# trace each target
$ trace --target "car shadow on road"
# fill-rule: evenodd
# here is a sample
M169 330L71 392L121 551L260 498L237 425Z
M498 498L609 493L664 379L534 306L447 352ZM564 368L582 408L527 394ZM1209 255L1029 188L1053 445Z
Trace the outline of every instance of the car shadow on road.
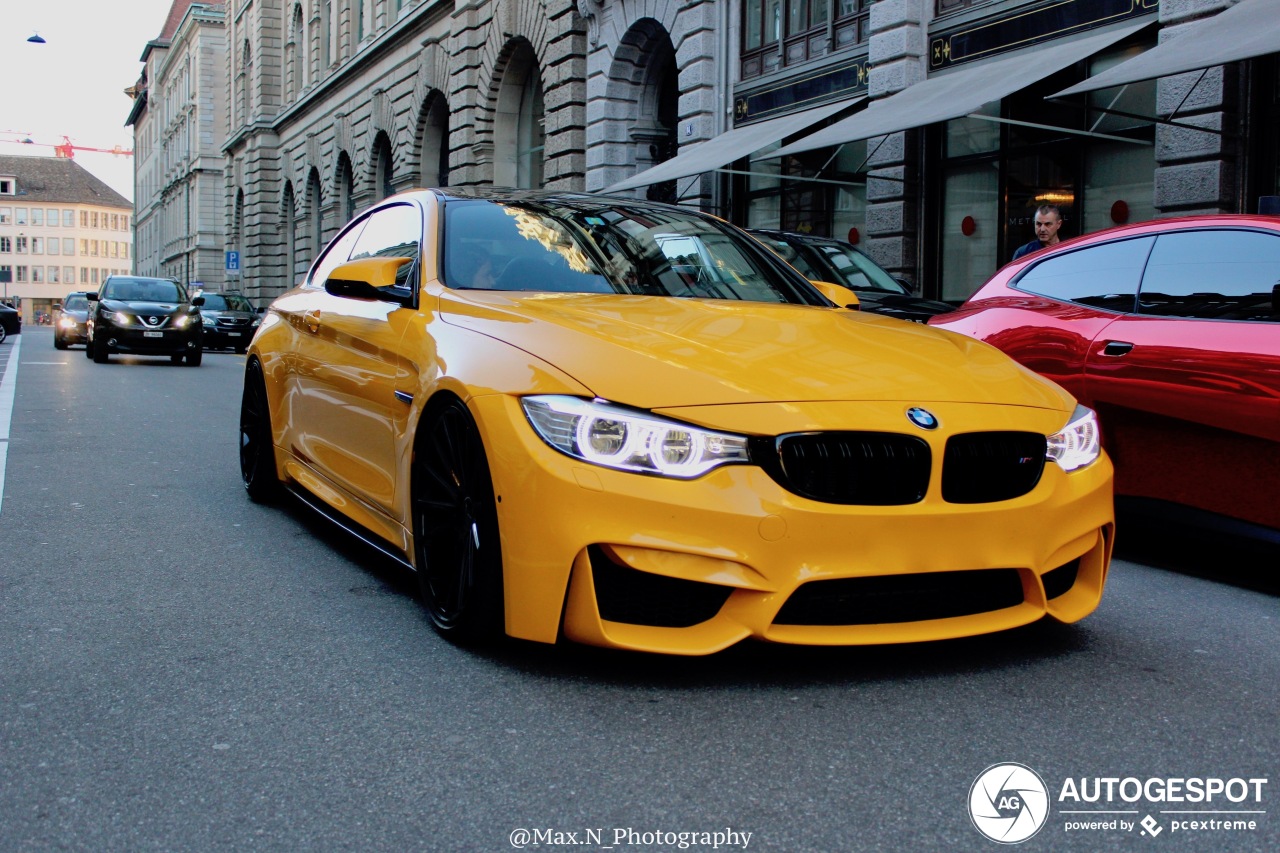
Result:
M1115 557L1155 568L1280 597L1280 540L1274 542L1244 536L1231 531L1187 523L1160 514L1157 508L1137 503L1119 506L1117 514L1117 533Z

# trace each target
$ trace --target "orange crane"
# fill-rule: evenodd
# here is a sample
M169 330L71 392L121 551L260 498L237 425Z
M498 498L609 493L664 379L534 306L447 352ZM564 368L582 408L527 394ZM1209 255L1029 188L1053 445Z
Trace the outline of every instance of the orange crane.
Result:
M17 134L23 138L11 139L4 139L0 141L29 145L40 145L53 148L57 158L73 159L76 151L86 151L107 153L119 156L133 156L133 150L117 145L112 148L103 148L75 145L67 135L62 136L63 142L59 144L37 142L23 134Z

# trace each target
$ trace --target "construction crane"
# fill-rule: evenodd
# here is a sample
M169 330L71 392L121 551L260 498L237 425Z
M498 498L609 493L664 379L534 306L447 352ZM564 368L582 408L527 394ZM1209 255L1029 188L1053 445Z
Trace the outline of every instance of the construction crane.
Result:
M107 153L117 156L133 156L133 150L117 145L112 148L104 148L75 145L68 136L64 135L61 144L37 142L25 134L15 134L22 138L0 139L0 141L28 145L39 145L53 148L56 158L73 159L76 151L83 151Z

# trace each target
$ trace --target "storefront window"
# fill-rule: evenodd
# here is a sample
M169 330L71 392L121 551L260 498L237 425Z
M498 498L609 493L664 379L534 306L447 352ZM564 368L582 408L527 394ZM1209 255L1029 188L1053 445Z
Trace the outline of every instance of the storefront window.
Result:
M1080 233L1088 233L1128 222L1144 221L1155 217L1153 179L1156 164L1153 146L1112 143L1092 145L1085 163L1084 188Z
M749 227L782 229L786 231L847 239L851 228L857 228L859 234L865 234L866 199L865 174L866 142L848 143L839 150L830 148L802 153L793 157L753 161L749 167L752 174L748 179L749 202L745 217ZM780 142L763 149L761 154L776 149Z
M998 191L998 171L988 162L949 169L945 179L942 231L941 298L948 301L963 301L1001 265L997 256L998 238L1000 231L995 203Z

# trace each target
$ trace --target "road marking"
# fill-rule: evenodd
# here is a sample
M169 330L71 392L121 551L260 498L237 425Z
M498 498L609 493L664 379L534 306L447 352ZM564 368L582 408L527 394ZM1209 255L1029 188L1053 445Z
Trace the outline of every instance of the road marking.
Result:
M10 427L16 388L16 377L18 366L18 356L22 340L21 336L15 336L7 360L3 378L0 382L0 512L2 512L6 464L10 433Z
M28 361L26 362L22 362L23 365L49 365L64 366L69 363L65 361L55 362L36 362Z

